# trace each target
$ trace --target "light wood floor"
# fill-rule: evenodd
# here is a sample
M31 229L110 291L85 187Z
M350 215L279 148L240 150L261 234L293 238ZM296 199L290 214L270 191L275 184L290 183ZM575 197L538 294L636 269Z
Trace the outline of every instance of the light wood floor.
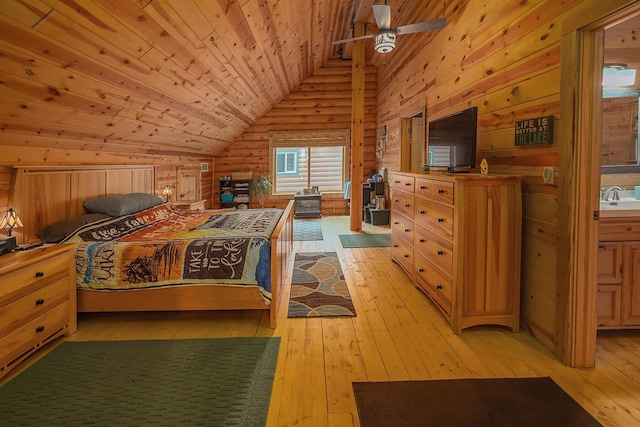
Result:
M566 367L526 332L514 333L503 327L479 327L466 330L460 335L453 334L441 314L410 282L397 265L390 262L390 248L342 249L337 235L349 233L349 217L323 217L322 222L324 241L296 242L296 250L305 252L332 251L338 252L358 317L345 318L287 319L288 286L283 289L276 330L268 328L268 318L260 312L203 312L181 313L80 314L78 332L66 339L76 341L248 336L280 336L281 344L268 421L268 426L359 426L352 391L351 381L415 380L474 377L480 378L550 376L605 426L625 426L640 425L640 333L633 331L609 331L599 335L596 369L574 369ZM7 381L60 342L59 340L38 353L1 382ZM363 225L364 231L374 233L389 232L388 226Z

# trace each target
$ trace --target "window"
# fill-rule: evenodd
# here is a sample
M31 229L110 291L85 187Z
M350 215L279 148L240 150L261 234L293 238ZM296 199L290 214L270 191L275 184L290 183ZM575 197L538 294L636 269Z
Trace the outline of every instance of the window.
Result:
M289 175L298 173L298 153L299 152L285 149L276 151L276 171L277 175Z
M301 189L316 186L323 192L343 192L344 184L347 179L349 138L349 130L339 130L337 131L311 131L271 132L270 137L270 148L271 163L276 172L273 187L273 194L293 194Z

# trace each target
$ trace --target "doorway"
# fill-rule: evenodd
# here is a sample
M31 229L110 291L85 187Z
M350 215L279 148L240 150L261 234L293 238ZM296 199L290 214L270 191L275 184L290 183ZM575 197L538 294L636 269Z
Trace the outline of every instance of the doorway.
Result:
M591 367L595 365L597 325L596 318L596 303L601 142L602 80L604 60L604 30L640 12L640 4L625 0L608 2L605 7L589 10L577 20L564 23L562 40L561 115L559 165L563 173L559 178L559 213L558 222L561 238L558 245L558 265L563 267L558 269L557 281L558 301L556 317L557 344L555 352L567 365L575 367Z
M640 88L638 82L640 74L640 47L633 43L629 43L640 30L640 12L635 12L604 30L602 97L601 161L601 188L620 188L633 189L638 183L640 168L638 141L638 120ZM636 258L640 252L637 242L638 233L621 233L627 236L610 236L611 231L629 228L621 223L605 225L603 216L613 213L607 208L619 202L605 192L604 197L615 201L602 203L599 236L598 278L596 282L597 292L597 325L607 329L632 329L638 325L636 290L640 284L637 279ZM595 334L600 345L607 340L602 337L611 336L609 332L598 330ZM629 337L639 338L637 329L629 332ZM619 217L612 221L627 221Z
M417 172L421 171L426 161L425 119L426 115L423 110L410 116L401 118L401 170L406 171Z

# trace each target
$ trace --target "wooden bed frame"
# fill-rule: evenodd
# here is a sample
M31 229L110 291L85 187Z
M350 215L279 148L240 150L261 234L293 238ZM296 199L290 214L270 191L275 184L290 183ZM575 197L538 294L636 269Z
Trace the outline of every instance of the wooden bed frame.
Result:
M133 192L153 193L153 166L104 166L98 167L27 167L15 168L10 195L10 205L18 212L25 226L14 231L20 243L37 241L36 232L47 224L87 213L82 206L83 200L109 195ZM285 279L293 251L293 199L287 206L271 237L271 303L267 304L256 287L196 284L184 284L160 288L112 291L78 289L78 312L86 312L216 310L237 310L254 309L269 310L270 327L275 328L280 287Z

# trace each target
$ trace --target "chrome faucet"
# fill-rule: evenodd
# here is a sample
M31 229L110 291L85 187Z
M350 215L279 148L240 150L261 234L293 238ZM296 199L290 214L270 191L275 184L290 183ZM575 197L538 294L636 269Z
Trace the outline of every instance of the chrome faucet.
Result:
M611 186L605 190L604 191L603 193L601 190L601 200L605 201L609 201L609 196L612 191L613 191L613 196L612 200L614 201L618 201L619 199L619 191L624 191L624 189L619 186Z

